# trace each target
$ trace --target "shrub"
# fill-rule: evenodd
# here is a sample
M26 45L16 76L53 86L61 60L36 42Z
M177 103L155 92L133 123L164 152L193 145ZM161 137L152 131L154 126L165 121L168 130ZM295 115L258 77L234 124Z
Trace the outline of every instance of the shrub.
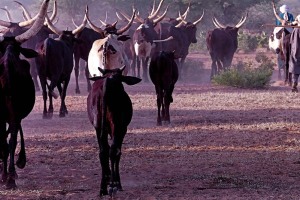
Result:
M258 62L258 65L255 69L252 62L241 62L241 61L236 65L232 67L233 68L223 72L222 72L218 75L214 76L212 81L216 84L223 85L231 86L241 88L247 88L258 89L268 87L270 83L273 70L274 63L266 56L262 53L258 53L256 57L256 61Z

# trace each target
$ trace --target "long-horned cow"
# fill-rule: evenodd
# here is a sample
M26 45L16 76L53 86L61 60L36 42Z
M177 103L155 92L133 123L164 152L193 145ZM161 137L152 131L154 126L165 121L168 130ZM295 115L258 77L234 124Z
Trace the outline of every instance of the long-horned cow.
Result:
M17 1L13 1L16 2L21 7L25 16L26 16L25 21L20 22L16 22L0 20L0 25L6 27L6 29L2 31L4 37L5 36L15 36L20 34L24 32L30 28L37 18L38 14L31 18L31 15L27 8L21 3ZM44 24L38 33L22 44L22 46L27 48L34 49L37 43L46 39L52 32L46 25L45 22ZM37 79L37 73L35 59L33 58L31 59L27 59L30 64L30 72L32 76L35 86L37 92L39 89L39 85ZM54 1L53 11L50 20L53 22L57 14L57 8L56 1ZM7 17L10 19L11 21L11 17Z
M221 70L225 70L229 68L231 65L234 54L236 52L238 45L238 39L237 41L238 32L239 28L245 23L248 15L248 12L245 17L242 17L238 24L237 23L234 27L228 26L226 26L222 24L214 17L213 18L213 22L214 24L217 28L213 30L207 32L206 40L207 48L210 54L212 60L211 71L211 78L221 71Z
M107 195L113 195L118 190L122 190L122 188L119 171L119 166L121 155L121 149L124 137L127 132L127 127L131 120L133 112L132 103L127 93L126 92L122 83L125 83L129 85L133 85L138 83L142 80L135 77L122 75L125 66L120 69L116 68L111 70L106 69L104 70L100 68L99 69L103 75L102 77L93 77L92 80L95 80L87 99L87 108L89 120L95 128L99 146L99 155L102 171L102 175L100 192L100 196ZM109 146L108 135L112 138ZM109 191L106 189L109 184ZM110 159L111 166L108 164Z
M100 34L102 38L95 41L94 42L88 56L88 67L90 75L93 77L101 76L101 72L97 69L100 67L102 69L109 69L120 68L125 65L129 67L129 63L126 54L125 54L123 42L129 39L129 35L121 35L128 30L133 22L135 15L135 9L130 21L123 27L119 29L116 29L116 22L111 25L107 25L104 30L98 27L90 21L87 16L87 20L91 28ZM125 70L125 75L128 72Z
M43 114L43 118L52 118L53 114L53 103L52 98L56 96L56 95L53 91L56 86L59 91L61 102L59 114L60 117L64 117L68 112L65 102L66 93L70 78L73 68L73 50L75 42L79 42L75 37L75 35L82 31L85 26L87 22L86 14L85 17L81 25L77 28L72 31L63 31L54 26L46 15L46 21L50 29L59 36L57 39L47 38L43 43L39 50L38 65L38 73L42 89L44 105ZM47 90L48 88L49 103L49 107L47 110ZM51 82L48 85L47 79Z
M14 159L17 143L17 135L20 131L21 145L18 159L16 163L17 167L24 168L26 164L26 156L23 132L21 122L31 111L35 102L35 90L33 81L30 74L30 64L25 60L20 59L20 54L21 54L28 58L37 56L37 52L33 50L21 47L20 45L36 34L43 25L45 15L47 11L48 4L50 0L44 0L36 19L32 27L20 35L7 37L8 36L0 36L0 53L3 55L0 60L0 134L0 160L2 161L0 166L1 176L1 182L5 183L8 189L12 189L16 188L16 181L17 176L15 166L15 157ZM10 135L9 144L7 141L9 134ZM8 164L8 156L9 158L9 167ZM8 124L8 128L6 128L6 124Z

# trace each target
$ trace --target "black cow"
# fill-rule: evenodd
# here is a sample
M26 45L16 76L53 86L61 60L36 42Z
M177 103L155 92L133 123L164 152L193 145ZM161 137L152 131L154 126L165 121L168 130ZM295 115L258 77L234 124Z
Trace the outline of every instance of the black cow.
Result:
M33 50L21 47L21 44L37 33L43 24L45 15L47 11L49 0L44 0L36 20L32 27L24 33L14 37L0 37L0 53L3 55L0 60L0 134L0 159L2 162L0 168L2 176L1 181L6 184L7 189L12 189L16 188L16 184L15 180L17 177L15 166L15 161L14 157L17 144L17 135L20 130L21 146L18 159L16 163L17 167L24 168L26 164L26 157L23 133L21 122L31 111L35 102L35 88L30 73L30 66L28 62L20 59L20 54L21 54L29 58L37 56L37 53ZM7 139L10 133L10 138L8 144ZM8 165L8 157L10 157L9 167ZM6 128L6 124L8 124L8 128Z
M77 38L81 41L80 43L76 43L74 47L74 65L75 77L76 85L75 92L80 95L80 90L78 81L79 73L79 59L83 59L86 63L85 73L87 81L87 90L90 91L91 87L90 80L89 82L88 76L89 78L88 65L87 63L89 53L94 41L104 37L101 36L101 35L92 29L88 28L85 27L81 32L76 35L76 39Z
M26 19L26 21L15 23L17 22L8 22L0 20L0 25L7 27L3 32L4 37L5 36L15 36L20 34L24 32L29 29L29 27L33 24L37 17L37 14L35 17L31 18L31 16L28 10L23 4L17 1L14 1L19 4L23 10L23 13L25 13ZM36 35L32 37L27 41L22 44L22 46L28 48L32 49L36 49L36 45L39 43L44 41L49 35L53 33L47 26L48 25L44 25ZM35 85L36 91L39 91L39 85L37 79L37 69L35 61L35 59L27 59L29 62L31 67L30 70L31 75L33 79ZM53 12L50 18L51 21L53 21L57 14L57 6L56 1L54 1Z
M207 48L210 54L212 61L211 69L212 68L211 74L211 78L222 70L226 70L230 67L232 62L233 56L238 46L238 39L237 41L238 32L239 28L244 24L247 18L248 12L247 15L241 19L239 23L235 26L234 27L221 25L214 16L213 21L214 24L217 28L211 31L208 31L207 34L206 38Z
M111 195L117 191L122 189L119 172L119 165L121 154L121 148L123 140L127 131L127 127L131 120L133 111L132 107L132 103L128 95L124 89L122 82L131 85L139 83L141 79L134 77L121 75L125 67L120 69L118 68L111 70L105 70L99 69L103 75L102 77L93 77L92 80L95 80L87 99L87 110L89 119L96 131L100 151L99 155L102 171L102 175L100 192L100 196L109 194ZM109 147L108 138L109 134L111 138L111 144ZM111 169L109 165L109 159L111 163ZM109 183L109 193L107 189Z
M56 86L59 91L61 99L61 103L59 116L64 118L68 111L65 102L66 93L70 78L73 68L73 50L74 44L79 40L75 38L75 35L82 31L85 26L87 22L86 15L84 21L79 27L72 31L62 31L55 27L47 17L46 20L49 28L59 36L57 39L47 38L42 45L39 50L39 57L37 58L38 66L38 73L43 93L44 106L43 113L43 118L52 118L53 114L53 106L52 97L57 97L53 91ZM49 108L47 111L47 87L49 91L48 93L49 99ZM47 82L47 79L51 81L50 86Z
M189 46L193 43L197 43L196 33L197 31L197 26L202 19L204 15L204 11L202 15L198 20L197 20L193 22L185 22L182 16L182 21L176 25L175 24L179 21L175 20L174 20L169 23L160 23L160 25L157 31L158 31L161 40L162 39L170 37L174 38L170 40L165 42L162 42L159 44L162 51L175 51L176 55L174 56L177 58L176 61L178 65L179 69L179 74L182 74L183 65L187 56L189 52Z
M176 83L178 79L178 68L176 62L173 60L175 59L174 52L167 52L161 51L163 52L157 52L151 59L149 69L150 78L153 83L155 87L157 98L157 104L158 112L157 121L157 125L162 125L162 120L170 124L170 118L169 109L170 105L173 101L172 94Z

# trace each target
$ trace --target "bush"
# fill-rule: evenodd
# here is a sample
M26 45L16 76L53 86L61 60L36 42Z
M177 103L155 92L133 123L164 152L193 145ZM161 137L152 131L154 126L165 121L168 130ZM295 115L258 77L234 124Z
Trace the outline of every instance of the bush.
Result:
M241 88L247 88L258 89L268 87L270 83L272 75L274 63L266 56L262 53L258 53L256 57L256 61L259 63L258 67L254 68L253 63L249 62L241 62L241 61L230 69L221 73L220 74L215 76L212 81L216 84L223 85L231 86Z
M238 48L246 53L255 51L258 47L263 48L267 47L268 43L268 36L263 32L260 34L252 34L245 32L240 32L238 35Z

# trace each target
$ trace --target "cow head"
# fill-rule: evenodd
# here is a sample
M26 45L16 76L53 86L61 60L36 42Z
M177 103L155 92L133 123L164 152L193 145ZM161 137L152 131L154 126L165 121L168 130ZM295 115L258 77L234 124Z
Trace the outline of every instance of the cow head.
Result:
M110 25L106 25L105 29L103 30L99 27L92 23L87 14L87 20L91 28L103 36L103 39L95 40L90 51L88 58L88 65L89 71L92 77L100 76L101 74L98 68L105 69L112 69L121 67L128 62L123 46L123 42L131 38L126 35L121 34L128 30L133 22L135 15L136 11L134 9L131 19L128 24L123 27L119 29L116 29L116 23Z

